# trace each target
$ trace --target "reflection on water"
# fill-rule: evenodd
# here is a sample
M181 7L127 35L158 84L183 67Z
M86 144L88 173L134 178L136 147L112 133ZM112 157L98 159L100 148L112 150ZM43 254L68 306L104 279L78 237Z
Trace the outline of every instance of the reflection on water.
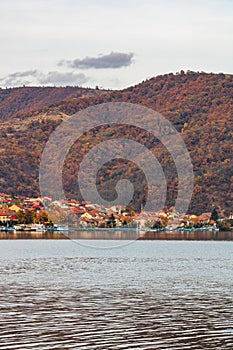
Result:
M77 231L61 232L29 232L31 231L23 232L0 232L0 239L71 239L110 240L178 240L222 240L233 241L233 231L228 231L224 232L203 230L197 231L150 231L124 230L108 230L110 229L102 230L83 230L85 229Z
M68 240L17 240L13 241L1 240L0 248L0 349L61 349L102 349L148 349L174 349L178 350L189 349L218 349L233 350L233 305L232 301L233 261L233 242L146 241L138 241L122 248L105 250L86 248ZM107 241L110 247L112 242Z

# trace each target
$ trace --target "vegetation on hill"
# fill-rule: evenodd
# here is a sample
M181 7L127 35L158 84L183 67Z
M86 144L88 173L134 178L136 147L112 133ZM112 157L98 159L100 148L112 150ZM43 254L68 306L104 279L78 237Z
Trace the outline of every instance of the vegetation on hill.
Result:
M1 169L0 182L0 191L30 195L37 195L39 190L38 185L38 171L42 150L51 133L61 121L69 115L89 106L106 102L124 102L137 103L151 108L161 113L172 122L183 138L190 153L194 168L195 179L193 196L189 211L198 214L205 211L212 211L213 207L218 208L218 212L231 213L233 206L233 172L232 163L233 157L232 148L233 126L233 75L198 73L188 71L187 73L171 74L156 77L124 90L107 92L99 90L90 90L70 88L22 88L20 100L20 88L17 92L19 97L12 100L17 101L15 111L8 97L5 104L3 98L0 104L0 115L2 120L0 130L0 165ZM80 195L77 185L77 177L78 165L85 153L100 141L122 136L139 141L154 152L162 166L168 182L167 206L174 205L178 186L177 173L173 162L167 150L149 134L131 127L123 127L116 130L106 126L89 132L74 144L66 159L63 180L67 196L80 199ZM99 173L97 183L100 193L104 196L115 195L114 186L119 178L126 177L134 183L135 193L132 205L137 209L145 202L147 191L146 180L141 170L135 165L130 164L123 160L111 162L111 167L104 166ZM25 89L32 89L33 94L27 96L28 102L25 113L25 93ZM27 113L36 109L41 109L40 113ZM38 95L35 102L36 89ZM42 99L39 94L44 94ZM51 89L50 93L45 89Z
M24 116L42 109L46 107L50 107L55 104L59 103L62 101L79 98L82 98L90 96L97 96L102 94L105 92L103 90L95 89L89 89L77 87L20 87L16 88L0 89L0 120L5 120L14 117Z

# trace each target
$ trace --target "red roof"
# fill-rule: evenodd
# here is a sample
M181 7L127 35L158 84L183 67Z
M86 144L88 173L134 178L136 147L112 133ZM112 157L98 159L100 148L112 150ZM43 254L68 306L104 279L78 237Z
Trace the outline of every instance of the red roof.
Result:
M9 211L5 210L0 210L0 216L9 216Z
M42 209L43 207L39 205L36 204L32 206L34 207L32 208L37 209Z
M66 201L69 203L79 204L78 203L76 200L71 200L73 199Z
M85 210L79 209L78 209L74 207L75 208L73 208L70 210L76 214L82 214L86 212Z

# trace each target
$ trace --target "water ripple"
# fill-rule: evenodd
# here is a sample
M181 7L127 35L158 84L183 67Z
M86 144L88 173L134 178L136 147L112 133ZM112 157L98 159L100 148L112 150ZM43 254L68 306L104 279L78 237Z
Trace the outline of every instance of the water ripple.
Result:
M69 257L65 256L56 257L50 256L33 258L28 256L1 261L0 270L0 349L16 350L27 349L53 350L78 349L88 350L95 349L123 350L128 349L155 350L169 349L178 350L193 349L233 350L233 328L232 273L229 268L232 261L228 254L217 262L214 257L204 255L199 260L190 253L190 257L170 256L131 256L122 256ZM143 246L145 242L137 242ZM202 261L202 270L199 268Z

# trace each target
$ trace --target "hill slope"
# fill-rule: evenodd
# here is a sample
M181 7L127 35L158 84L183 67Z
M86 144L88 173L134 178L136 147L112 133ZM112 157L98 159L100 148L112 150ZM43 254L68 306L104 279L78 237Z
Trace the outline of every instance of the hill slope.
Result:
M0 89L0 120L4 120L8 119L12 117L23 116L33 112L36 112L41 109L45 107L49 107L62 101L69 100L73 98L81 98L91 96L97 96L104 93L104 90L88 89L77 87L20 87L18 88Z
M19 106L21 117L10 119L18 113L5 113L5 119L0 126L1 140L0 165L1 169L0 182L0 191L11 192L29 195L38 195L38 170L40 158L43 148L50 134L61 121L76 112L88 106L106 102L122 101L141 104L151 108L161 113L172 122L183 138L190 153L194 167L195 177L195 184L193 196L189 211L198 213L211 210L215 206L227 214L233 211L233 196L232 192L233 176L232 162L233 158L232 148L233 124L233 75L182 72L176 75L172 74L155 77L140 84L121 91L103 92L95 91L88 95L82 92L83 97L67 100L62 97L63 102L56 96L52 103L56 105L51 107L38 98L39 107L44 109L39 113L22 115L24 106ZM155 153L159 160L167 177L169 189L166 202L168 206L173 205L176 197L178 184L176 171L169 155L162 145L151 139L149 135L142 135L140 130L136 131L129 128L122 130L115 131L110 128L100 128L98 139L95 132L90 132L82 138L82 143L75 145L66 160L66 165L64 171L64 186L69 197L79 197L76 184L77 172L77 164L88 150L99 141L113 137L124 135L142 142ZM119 178L127 176L135 183L135 189L134 206L139 206L145 199L146 193L140 193L137 181L144 183L145 179L138 169L122 161L111 164L111 170L104 168L100 171L98 183L100 192L105 195L110 191ZM101 96L95 96L95 92L101 94ZM55 90L50 96L56 95ZM66 92L67 97L71 92Z

